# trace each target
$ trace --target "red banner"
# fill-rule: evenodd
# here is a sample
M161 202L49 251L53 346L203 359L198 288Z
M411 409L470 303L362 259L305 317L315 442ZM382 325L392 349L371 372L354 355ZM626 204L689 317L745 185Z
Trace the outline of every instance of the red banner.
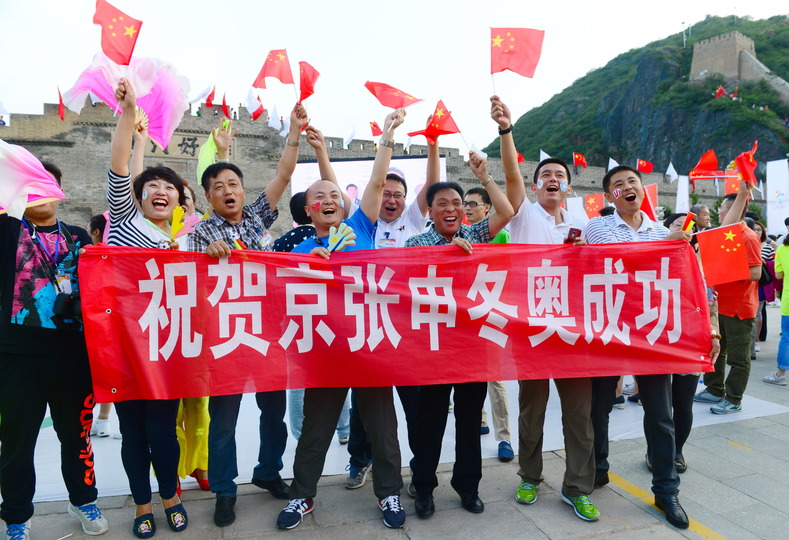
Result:
M310 255L235 250L231 258L217 259L194 253L133 248L91 247L81 258L79 267L84 320L97 402L206 396L307 387L382 386L630 374L701 372L711 370L709 313L700 271L691 247L679 241L585 246L496 244L476 245L471 256L452 246L333 253L330 262Z

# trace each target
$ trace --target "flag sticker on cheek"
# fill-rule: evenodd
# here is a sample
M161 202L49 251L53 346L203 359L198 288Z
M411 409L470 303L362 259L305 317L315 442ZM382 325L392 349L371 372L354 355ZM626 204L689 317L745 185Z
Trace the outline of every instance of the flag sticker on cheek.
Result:
M568 185L567 181L562 181L560 184L560 189L562 192L566 192L568 189Z
M544 183L542 179L538 179L536 186L537 186L537 189L542 189L542 188L544 185Z
M311 207L314 212L318 212L321 206L321 202L319 200L311 205Z
M612 194L614 198L620 198L622 194L622 193L621 189L617 189L613 190Z
M143 201L147 200L149 193L147 191L143 191L141 197Z

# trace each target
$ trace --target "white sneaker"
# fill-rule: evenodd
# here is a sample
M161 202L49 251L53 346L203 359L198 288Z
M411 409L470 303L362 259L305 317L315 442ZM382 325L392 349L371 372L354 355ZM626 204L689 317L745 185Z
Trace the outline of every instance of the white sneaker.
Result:
M29 540L30 525L31 521L29 519L26 523L18 524L7 525L6 534L6 540Z
M760 352L760 346L758 342L755 342L754 345L754 351L756 352Z
M81 506L75 506L69 502L68 509L68 513L79 520L85 533L92 536L104 534L108 531L108 522L96 505L97 501Z
M92 436L104 437L108 437L112 436L112 432L110 428L109 419L96 419L93 424L90 434Z

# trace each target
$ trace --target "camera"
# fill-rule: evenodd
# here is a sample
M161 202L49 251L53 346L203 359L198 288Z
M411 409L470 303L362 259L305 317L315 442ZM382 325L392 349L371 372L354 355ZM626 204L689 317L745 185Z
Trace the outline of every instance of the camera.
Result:
M81 302L79 293L59 293L56 297L53 308L54 315L58 318L63 319L71 319L75 321L81 321Z

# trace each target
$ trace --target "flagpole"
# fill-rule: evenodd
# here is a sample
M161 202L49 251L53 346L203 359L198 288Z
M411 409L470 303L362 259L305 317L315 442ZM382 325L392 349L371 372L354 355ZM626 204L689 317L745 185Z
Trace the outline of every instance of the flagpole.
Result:
M491 78L493 90L493 95L498 95L496 91L494 74L492 72L491 74Z
M461 132L458 132L466 147L468 154L470 151L470 147L463 136Z

